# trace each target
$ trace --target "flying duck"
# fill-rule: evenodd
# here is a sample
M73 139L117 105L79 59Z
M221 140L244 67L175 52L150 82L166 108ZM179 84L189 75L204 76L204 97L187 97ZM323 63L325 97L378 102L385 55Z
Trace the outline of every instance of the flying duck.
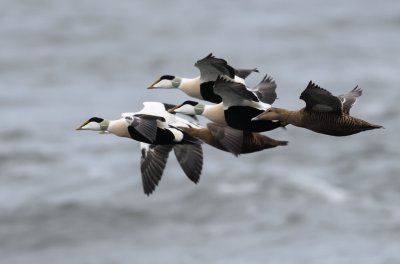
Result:
M371 124L363 120L350 116L350 110L358 98L362 94L362 90L357 86L348 93L343 95L335 96L328 91L322 88L310 81L308 85L299 98L305 100L306 106L298 111L292 111L281 108L272 107L267 109L265 112L254 118L254 120L278 120L285 124L290 124L308 129L318 133L334 136L346 136L373 129L381 128L383 126Z
M195 98L208 101L214 103L219 103L222 101L221 97L214 92L213 87L215 81L219 75L227 76L237 82L244 83L244 79L252 72L258 72L257 68L251 69L235 69L232 67L223 59L214 57L211 53L203 59L197 61L194 66L198 68L200 72L200 76L195 78L184 78L171 75L163 75L147 88L149 89L160 88L176 88L180 89L188 95ZM262 101L265 90L272 91L271 87L276 86L275 82L267 74L261 81L260 83L253 88Z
M145 194L149 195L154 191L161 177L170 151L174 149L175 154L180 165L189 179L196 183L199 181L202 168L203 160L201 141L176 127L200 127L195 124L187 120L171 114L166 111L171 105L154 102L146 102L142 110L135 113L126 113L122 114L123 117L117 120L109 120L97 117L92 117L76 129L98 131L102 134L113 134L122 137L126 137L141 142L141 167L143 187Z
M182 130L190 135L199 139L212 146L221 150L229 152L235 155L257 152L262 150L279 146L287 145L288 141L283 141L275 140L264 135L257 133L244 131L235 129L228 126L215 123L208 123L206 127L202 128L190 127L183 127Z
M262 132L272 130L282 126L280 122L267 120L259 120L253 121L252 119L262 113L272 105L261 102L256 94L245 87L245 85L230 80L225 77L219 76L215 82L214 89L215 93L221 96L223 102L215 105L207 105L192 101L187 101L170 109L169 112L175 112L194 115L202 115L213 122L229 126L236 129L252 132ZM273 103L276 97L276 93L269 93L269 97L266 97L269 102Z

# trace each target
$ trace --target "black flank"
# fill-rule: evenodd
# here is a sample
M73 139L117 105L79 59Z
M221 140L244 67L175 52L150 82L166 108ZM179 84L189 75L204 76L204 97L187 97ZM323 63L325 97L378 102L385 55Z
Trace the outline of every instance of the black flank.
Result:
M225 119L228 125L234 128L247 131L256 132L260 132L269 131L277 128L282 126L280 122L276 122L265 120L260 120L252 121L250 120L265 111L251 107L247 106L233 106L225 110Z
M219 103L222 102L222 98L218 95L214 93L214 81L210 81L208 82L204 82L200 84L200 93L203 99L207 101L215 103Z

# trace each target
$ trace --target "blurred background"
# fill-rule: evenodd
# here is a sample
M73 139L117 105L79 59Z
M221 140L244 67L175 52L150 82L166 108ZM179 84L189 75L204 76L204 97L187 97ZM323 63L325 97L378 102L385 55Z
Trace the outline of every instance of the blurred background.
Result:
M363 0L345 1L290 0L246 1L110 1L100 0L38 1L0 1L0 117L0 247L1 263L306 263L360 263L367 264L400 263L400 140L399 136L400 66L400 2ZM277 106L295 109L305 106L298 97L310 80L336 94L345 93L358 84L365 92L352 110L352 115L386 127L342 138L330 137L292 126L267 133L273 138L290 141L288 146L237 157L204 145L204 166L200 184L194 185L185 177L174 156L170 156L162 181L151 197L143 195L139 167L140 156L139 143L118 137L74 131L76 127L92 116L117 119L121 113L141 110L143 101L181 102L188 98L179 90L145 90L151 83L164 73L191 78L199 74L193 63L211 52L225 59L235 68L258 67L261 73L250 75L247 83L252 87L268 72L278 83Z

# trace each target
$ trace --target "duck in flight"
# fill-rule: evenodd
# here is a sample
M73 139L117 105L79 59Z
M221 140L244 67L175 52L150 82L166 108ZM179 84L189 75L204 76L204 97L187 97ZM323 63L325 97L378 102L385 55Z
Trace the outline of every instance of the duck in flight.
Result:
M145 102L144 107L141 111L134 113L126 113L122 114L122 118L115 120L109 120L97 117L93 117L83 123L77 130L85 130L98 131L102 134L113 134L120 137L126 137L141 142L141 169L143 189L146 195L150 195L154 191L160 180L164 170L169 154L173 149L176 157L181 167L190 180L196 183L199 181L202 169L203 161L202 142L198 139L183 131L179 127L200 127L195 124L187 120L171 114L167 112L171 105L154 102Z
M235 69L228 64L225 59L217 58L210 53L209 55L198 61L193 65L198 68L200 72L200 76L195 78L185 78L172 75L163 75L148 87L148 89L165 88L167 89L174 88L180 89L188 95L192 97L214 103L219 103L223 100L219 95L215 93L213 87L217 77L221 75L226 76L234 80L235 82L244 83L244 79L252 72L258 72L257 68L251 69ZM263 102L263 97L268 96L268 92L265 96L266 90L270 92L272 87L276 87L276 85L272 78L267 75L261 80L261 82L253 88L253 89Z
M284 124L290 124L308 129L318 133L334 136L346 136L351 135L368 130L382 128L380 125L375 125L350 115L350 109L355 103L358 97L362 95L362 90L357 86L349 92L343 95L335 96L328 91L322 88L310 81L306 88L301 94L300 99L304 100L306 105L303 109L293 111L282 108L273 107L266 109L266 111L257 116L252 120L278 120Z
M174 107L169 110L170 112L174 112L193 115L202 115L211 121L219 124L226 125L236 129L251 132L262 132L272 130L282 126L280 122L267 120L259 120L253 121L252 119L262 113L269 108L276 98L275 88L273 88L273 92L268 92L269 96L264 99L271 104L261 102L256 94L248 89L243 84L230 80L225 77L219 76L215 82L214 86L214 90L216 94L220 95L222 99L222 103L214 105L203 104L193 101L186 101L181 104Z
M249 132L232 128L228 126L215 123L208 123L206 127L201 128L191 127L183 127L182 130L190 135L199 139L212 146L221 150L229 152L237 156L240 154L252 153L266 149L287 145L287 141L276 140L259 133Z

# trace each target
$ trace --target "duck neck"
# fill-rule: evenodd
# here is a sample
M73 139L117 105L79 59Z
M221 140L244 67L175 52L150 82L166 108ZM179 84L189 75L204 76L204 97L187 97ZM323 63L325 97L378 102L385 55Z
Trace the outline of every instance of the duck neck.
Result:
M224 110L223 105L221 102L220 104L210 105L204 105L204 110L202 114L202 115L211 121L216 122L214 123L224 124L226 125Z
M130 137L128 130L128 124L125 118L120 118L122 119L114 120L110 120L109 123L108 127L106 131L117 136L124 137Z
M284 125L291 124L295 126L300 126L301 124L301 119L299 114L298 116L298 111L292 110L282 110L280 114L280 118L279 119Z
M200 78L198 77L196 78L191 79L187 78L181 78L181 81L179 86L178 87L188 95L192 97L199 98L201 99L202 98L200 92Z
M204 111L205 111L206 105L202 104L196 104L198 105L194 106L194 114L197 115L203 115Z

